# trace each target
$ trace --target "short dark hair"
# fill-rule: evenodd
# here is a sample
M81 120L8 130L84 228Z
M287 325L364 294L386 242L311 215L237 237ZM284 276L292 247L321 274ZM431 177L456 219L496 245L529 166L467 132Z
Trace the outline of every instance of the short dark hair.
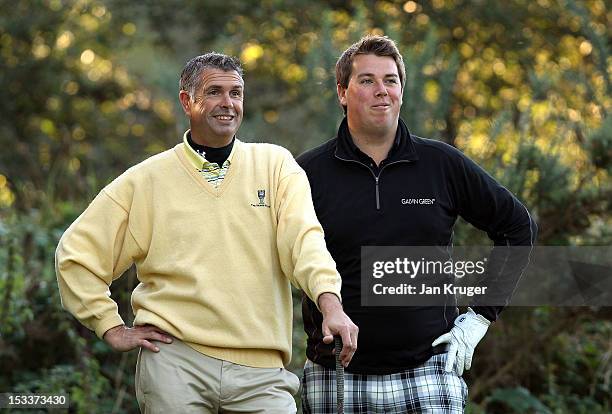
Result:
M236 71L242 77L244 73L238 58L219 53L213 51L193 58L187 62L181 73L179 84L179 90L186 90L192 97L200 85L202 72L206 69L219 69L225 71Z
M353 44L342 53L336 64L336 80L337 84L344 88L348 87L349 82L352 71L352 65L355 56L359 55L372 54L378 56L388 56L393 58L396 64L402 88L404 88L406 75L404 61L394 41L386 36L374 35L366 35L357 42ZM346 109L343 105L344 112L346 113Z

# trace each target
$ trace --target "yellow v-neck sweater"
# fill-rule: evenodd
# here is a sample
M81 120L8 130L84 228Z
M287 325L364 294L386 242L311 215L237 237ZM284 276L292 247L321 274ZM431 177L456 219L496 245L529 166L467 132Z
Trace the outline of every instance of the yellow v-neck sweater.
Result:
M131 168L102 190L82 214L63 234L56 252L56 269L63 306L100 337L110 328L123 324L116 303L110 298L109 285L132 265L136 264L139 283L131 295L136 325L152 324L185 342L203 354L240 364L257 367L281 367L291 360L292 320L292 304L290 282L302 289L316 304L319 294L330 292L340 297L340 279L333 260L326 248L322 229L316 217L306 176L287 150L270 144L250 144L236 140L228 173L218 188L213 188L199 172L190 153L182 143Z

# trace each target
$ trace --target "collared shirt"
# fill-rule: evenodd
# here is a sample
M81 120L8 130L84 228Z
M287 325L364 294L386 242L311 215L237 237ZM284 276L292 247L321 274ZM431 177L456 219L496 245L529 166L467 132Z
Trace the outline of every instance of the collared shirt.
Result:
M184 133L183 139L185 150L188 157L194 166L202 175L214 188L218 188L222 182L231 164L234 152L233 140L228 146L232 146L232 150L228 158L223 163L220 167L216 162L209 162L205 157L204 152L197 151L190 144L190 129Z

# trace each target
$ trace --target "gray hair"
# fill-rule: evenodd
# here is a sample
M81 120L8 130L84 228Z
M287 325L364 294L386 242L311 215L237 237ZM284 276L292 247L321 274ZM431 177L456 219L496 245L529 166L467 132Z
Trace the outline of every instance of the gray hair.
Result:
M179 84L179 90L186 90L192 98L201 85L202 80L201 75L205 69L219 69L225 71L236 71L241 78L244 73L238 58L219 53L213 51L193 58L187 62L181 73Z

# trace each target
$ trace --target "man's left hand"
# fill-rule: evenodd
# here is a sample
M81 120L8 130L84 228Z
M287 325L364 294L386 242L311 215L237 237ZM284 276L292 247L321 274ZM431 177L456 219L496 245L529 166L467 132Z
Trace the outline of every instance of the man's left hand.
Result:
M440 336L432 344L434 347L443 343L449 343L450 347L445 367L445 372L452 372L455 361L457 362L457 375L461 376L465 370L469 370L471 367L474 350L477 345L484 336L491 322L481 315L476 313L469 307L468 312L458 316L454 322L454 326L451 331Z
M331 293L322 293L318 299L318 304L323 316L322 331L324 336L322 341L327 344L332 343L334 335L339 335L342 339L343 347L340 355L340 359L344 367L348 366L357 348L358 328L345 313L338 297Z

